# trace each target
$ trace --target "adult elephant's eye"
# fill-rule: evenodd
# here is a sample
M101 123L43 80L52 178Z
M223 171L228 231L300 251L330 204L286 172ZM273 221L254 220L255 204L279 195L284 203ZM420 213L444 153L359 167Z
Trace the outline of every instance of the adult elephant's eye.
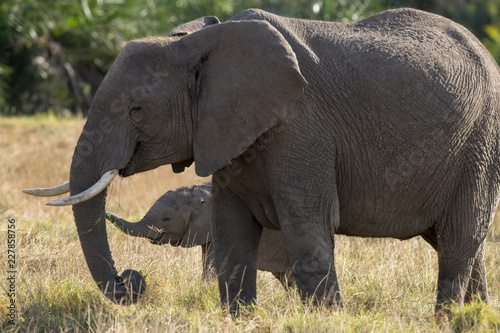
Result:
M170 220L170 218L169 217L165 217L161 220L165 222Z
M137 123L142 121L144 117L144 112L142 111L144 104L142 101L138 100L133 100L129 105L129 115L132 120Z
M132 111L138 111L142 109L144 104L143 101L135 99L136 100L132 100L129 105L129 110Z

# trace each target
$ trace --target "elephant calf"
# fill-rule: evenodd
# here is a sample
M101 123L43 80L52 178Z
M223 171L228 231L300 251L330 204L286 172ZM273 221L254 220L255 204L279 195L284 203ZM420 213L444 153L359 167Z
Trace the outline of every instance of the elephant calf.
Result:
M174 190L170 190L160 197L141 220L135 223L129 222L110 212L106 212L107 219L124 232L133 236L148 238L154 244L162 245L168 243L174 246L179 246L187 248L198 246L202 246L203 275L206 279L213 270L213 249L211 245L210 222L212 206L211 188L213 184L209 181L197 185L180 187ZM271 272L283 285L287 290L293 283L290 273L285 247L279 232L264 228L258 254L257 269Z

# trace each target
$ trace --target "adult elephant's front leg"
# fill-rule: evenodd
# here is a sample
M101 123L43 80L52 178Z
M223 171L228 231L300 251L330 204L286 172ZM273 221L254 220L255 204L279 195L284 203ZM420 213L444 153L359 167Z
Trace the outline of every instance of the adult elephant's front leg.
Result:
M295 196L287 198L280 202L280 207L276 209L280 212L280 222L287 250L289 261L293 268L293 276L303 300L307 301L311 298L315 304L321 303L330 306L341 306L339 289L334 262L334 234L339 224L339 205L335 185L332 186L321 195L309 193L299 197ZM316 198L311 202L312 197Z
M293 266L293 275L302 298L306 302L312 298L313 303L318 304L323 304L327 306L336 306L341 307L339 289L334 262L334 243L333 239L327 240L324 234L329 231L323 230L314 231L302 229L296 224L286 228L287 240L287 251Z
M212 221L213 244L215 248L215 262L218 278L221 304L233 314L238 313L241 305L247 305L253 303L256 298L256 289L257 267L258 249L262 228L255 220L252 214L244 202L228 190L220 188L214 181L212 191L213 200Z

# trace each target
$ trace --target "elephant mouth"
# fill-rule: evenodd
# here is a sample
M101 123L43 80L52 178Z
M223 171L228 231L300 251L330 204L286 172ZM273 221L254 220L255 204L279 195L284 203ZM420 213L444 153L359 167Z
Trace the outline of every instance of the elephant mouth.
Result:
M182 240L183 239L178 239L178 240L167 238L165 241L165 237L166 233L162 233L158 236L150 239L150 242L155 245L163 245L168 243L170 245L175 247L180 245Z
M163 236L163 232L162 234L159 234L161 235L154 238L150 239L150 242L153 244L158 245L162 245L164 244L162 240Z
M137 142L133 153L131 158L125 167L119 170L119 175L122 177L128 177L133 175L138 172L137 171L137 160L138 152L141 146L141 142Z
M180 162L170 164L172 165L172 169L174 173L180 173L184 171L186 167L187 168L190 167L194 161L193 157L188 159Z
M179 173L183 172L186 168L190 167L195 160L191 157L187 159L175 162L170 162L172 155L148 161L153 163L149 166L145 166L143 163L142 167L139 166L141 142L137 142L133 153L131 158L125 167L119 170L119 175L122 177L128 177L140 172L148 170L153 169L158 166L166 164L171 164L174 173ZM146 162L145 161L141 159L142 162Z
M132 159L127 165L125 168L119 170L119 175L122 177L128 177L133 175L136 173L135 170L135 164Z

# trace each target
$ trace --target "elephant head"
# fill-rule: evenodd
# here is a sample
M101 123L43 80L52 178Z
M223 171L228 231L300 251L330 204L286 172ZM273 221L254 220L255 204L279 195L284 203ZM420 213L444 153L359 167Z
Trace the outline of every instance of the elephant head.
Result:
M299 98L307 84L300 72L295 53L282 35L266 21L239 21L215 24L180 38L163 37L138 40L127 43L113 64L95 95L88 118L74 152L70 173L70 188L71 196L51 203L57 205L72 204L76 224L85 258L94 280L110 299L117 301L130 299L129 295L137 292L133 283L124 285L115 268L106 234L105 215L106 188L115 174L125 177L170 163L175 172L181 172L195 160L197 175L207 176L222 168L244 152L259 136L289 116L287 107Z
M106 213L107 219L124 232L133 236L142 237L150 239L153 244L163 245L169 243L174 246L189 247L206 244L211 241L210 230L211 208L212 203L211 196L211 181L198 185L182 187L167 192L157 200L144 217L139 221L135 223L127 221L112 213Z

